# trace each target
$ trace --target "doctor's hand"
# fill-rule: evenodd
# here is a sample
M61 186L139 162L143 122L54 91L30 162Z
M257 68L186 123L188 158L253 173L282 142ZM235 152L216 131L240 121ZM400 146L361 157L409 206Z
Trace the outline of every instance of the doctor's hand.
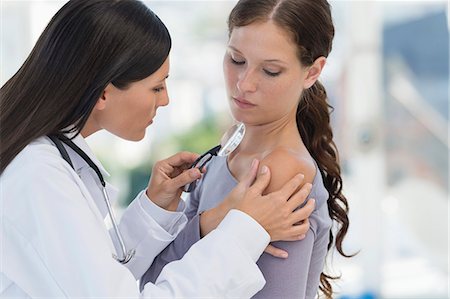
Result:
M164 160L159 161L155 163L146 193L150 200L160 207L170 211L175 211L178 206L183 187L201 177L201 173L198 168L188 169L191 164L198 158L198 154L187 152L180 152Z
M263 195L264 191L270 183L270 169L266 166L262 166L262 171L255 180L257 166L252 165L252 170L246 178L232 192L237 192L241 193L241 199L236 201L235 208L240 210L246 213L257 221L269 234L272 241L293 241L303 239L309 228L309 223L308 218L314 210L315 202L310 199L304 207L298 209L307 198L311 190L311 184L307 183L298 190L304 178L302 174L297 175L289 181L280 189L269 194ZM283 257L282 251L270 245L265 251L273 255Z
M309 223L308 218L313 211L315 205L314 200L309 200L305 206L293 212L299 206L304 202L310 192L311 184L306 184L297 192L295 192L303 180L303 175L298 175L285 184L280 190L263 196L262 194L270 182L270 171L259 175L257 180L257 172L259 165L259 161L255 160L252 164L251 168L244 180L239 183L220 204L215 207L200 214L200 230L202 238L216 227L231 209L238 209L250 215L268 231L272 241L282 240L285 241L294 241L303 239L309 229ZM265 250L267 253L280 258L287 258L288 252L270 245Z

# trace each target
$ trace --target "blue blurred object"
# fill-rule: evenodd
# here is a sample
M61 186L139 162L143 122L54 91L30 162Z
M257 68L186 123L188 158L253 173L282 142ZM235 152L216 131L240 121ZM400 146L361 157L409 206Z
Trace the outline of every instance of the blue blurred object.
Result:
M354 296L346 295L338 297L338 299L375 299L379 298L374 294L376 293L369 292L365 292L359 295L352 295Z

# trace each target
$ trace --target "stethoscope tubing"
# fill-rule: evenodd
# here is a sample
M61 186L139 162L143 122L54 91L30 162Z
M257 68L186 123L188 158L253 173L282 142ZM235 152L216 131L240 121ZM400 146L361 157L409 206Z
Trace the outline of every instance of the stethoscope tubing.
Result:
M113 254L113 258L119 262L123 264L128 263L135 254L135 249L127 250L121 234L116 221L114 213L112 209L109 197L106 188L106 183L99 169L95 164L84 151L80 148L70 139L63 135L48 135L49 139L55 144L63 159L74 169L72 162L66 150L62 144L63 143L67 145L85 161L95 172L101 184L101 187L105 203L107 207L109 216L116 236L119 242L122 252L122 257L119 258L117 255Z

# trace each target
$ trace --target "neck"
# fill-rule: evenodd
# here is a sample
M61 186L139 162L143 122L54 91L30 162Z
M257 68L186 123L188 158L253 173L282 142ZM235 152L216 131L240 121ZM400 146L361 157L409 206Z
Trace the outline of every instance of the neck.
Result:
M284 146L291 148L296 148L299 144L303 144L297 128L295 117L288 119L282 119L266 124L254 126L246 124L246 132L243 140L238 149L238 152L246 155L259 154L270 152L277 147Z
M102 129L98 126L97 126L95 122L92 118L92 117L93 116L89 117L86 123L81 130L80 133L81 134L83 138L85 138Z

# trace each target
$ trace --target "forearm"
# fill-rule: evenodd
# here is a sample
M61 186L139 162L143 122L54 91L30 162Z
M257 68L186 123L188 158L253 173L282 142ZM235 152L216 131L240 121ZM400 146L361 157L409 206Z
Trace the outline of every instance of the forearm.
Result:
M218 206L209 210L205 211L200 214L200 229L201 237L203 237L216 228L225 217L228 213L233 207L225 200L221 202Z
M188 223L184 229L180 233L175 240L166 247L153 261L151 265L142 277L140 281L141 291L145 285L148 281L154 283L161 272L165 265L173 261L181 259L194 243L198 242L200 239L199 216L194 216Z
M127 250L133 249L136 250L135 256L125 265L138 280L151 264L154 258L168 245L172 242L183 229L187 223L187 219L183 212L171 212L163 210L151 202L145 194L145 192L141 192L126 210L122 217L119 227L121 233ZM113 230L112 239L117 250L120 254L121 249ZM180 209L184 210L184 205L180 205Z
M246 214L238 211L232 211L227 216L215 230L193 246L185 256L179 261L171 263L165 267L156 282L156 286L149 284L145 285L144 295L151 294L155 297L182 297L186 298L197 297L220 298L251 298L264 284L264 278L255 263L268 243L269 235L259 224ZM154 288L165 288L167 292L161 293Z

